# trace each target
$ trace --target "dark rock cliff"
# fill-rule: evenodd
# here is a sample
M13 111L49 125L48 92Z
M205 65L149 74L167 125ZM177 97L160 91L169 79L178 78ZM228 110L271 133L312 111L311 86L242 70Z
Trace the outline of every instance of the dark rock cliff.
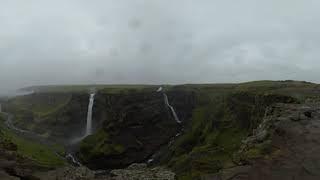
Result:
M171 105L175 108L180 119L183 123L179 124L175 121L169 109L165 104L163 94L154 92L138 92L118 94L97 94L94 113L94 120L99 119L101 129L96 125L98 131L93 135L85 139L80 148L80 156L83 162L89 167L94 169L101 168L107 168L124 167L132 163L145 161L163 145L169 143L170 139L178 133L183 125L189 121L192 115L192 110L194 106L194 94L190 92L180 91L171 91L167 93Z
M85 132L86 122L87 110L88 108L89 94L72 94L71 101L66 105L58 111L48 116L41 120L39 128L43 130L50 130L50 136L53 138L57 138L63 141L67 141L73 138L82 136Z

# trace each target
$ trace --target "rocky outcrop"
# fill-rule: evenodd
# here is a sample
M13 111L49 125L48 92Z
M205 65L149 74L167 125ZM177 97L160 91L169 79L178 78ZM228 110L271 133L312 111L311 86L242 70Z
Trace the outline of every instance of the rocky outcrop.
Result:
M95 176L94 172L85 167L73 167L69 166L69 167L60 168L52 171L47 172L43 172L35 173L36 178L37 178L40 180L94 180L96 179ZM107 178L104 179L108 180Z
M208 176L204 179L215 179L219 180L230 179L245 179L252 180L256 179L269 180L300 179L306 179L315 180L320 178L320 145L319 141L320 137L320 109L318 104L278 104L269 108L263 121L255 131L252 136L248 137L243 143L239 152L234 155L237 162L240 166L234 168L222 170L218 175Z
M150 179L159 180L175 180L176 177L174 173L162 167L158 167L150 168L145 164L133 164L125 169L121 169L113 170L110 172L103 172L103 173L96 171L92 171L85 167L66 167L51 171L47 172L36 173L34 176L36 179L43 180L146 180Z
M111 171L111 174L112 180L145 180L149 179L160 180L175 180L176 177L174 173L161 167L149 168L148 168L146 164L133 164L128 167L129 168L116 170Z
M6 147L0 146L0 179L8 180L25 179L36 180L37 178L32 174L36 171L43 169L44 168L39 166L31 160L20 156L16 153L16 150L8 150L4 148Z

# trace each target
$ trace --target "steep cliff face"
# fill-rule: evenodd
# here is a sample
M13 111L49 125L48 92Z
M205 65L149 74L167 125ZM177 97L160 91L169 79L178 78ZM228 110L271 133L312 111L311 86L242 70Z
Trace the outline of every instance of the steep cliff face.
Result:
M85 130L86 118L89 95L86 93L37 93L31 95L18 97L10 101L6 106L6 111L7 111L14 115L14 124L19 128L34 132L50 139L57 140L61 142L66 142L75 137L79 137L83 135Z
M294 98L282 95L260 93L244 91L235 91L233 90L215 94L212 96L207 92L188 90L172 90L167 93L169 101L175 108L183 124L176 123L170 111L164 102L163 94L154 92L141 92L110 94L105 94L101 93L97 95L95 107L94 119L100 119L100 126L94 135L88 137L81 143L80 150L78 154L82 162L89 167L93 169L106 168L121 168L136 162L146 162L154 153L158 153L156 157L152 157L156 164L161 163L167 165L176 171L179 176L183 176L195 178L204 173L211 173L232 165L233 161L232 154L238 150L243 139L260 123L265 112L266 107L274 103L280 102L291 103L298 102ZM175 137L182 130L181 137ZM176 140L169 144L174 136Z
M140 136L146 135L156 137L160 131L170 137L175 135L179 128L178 124L172 119L172 115L165 104L163 94L154 92L154 90L147 89L136 91L123 91L108 93L101 92L96 94L93 110L93 127L94 131L99 130L98 132L105 131L110 135L117 134L123 134L123 137L131 137L131 132ZM5 111L9 112L14 115L14 124L19 128L26 130L32 131L45 137L67 143L71 141L75 138L79 138L85 134L86 121L89 99L89 94L85 92L73 93L61 93L57 92L43 93L39 92L31 95L21 96L10 100L5 107ZM187 93L183 91L169 91L167 94L170 102L175 108L179 117L183 120L187 121L191 116L194 100L192 93ZM158 144L156 138L153 144ZM152 129L154 125L159 129ZM122 143L125 140L118 140Z
M95 114L94 119L100 119L102 123L100 129L93 135L88 137L81 143L79 156L84 163L91 168L95 169L100 168L115 168L124 167L132 163L145 161L163 145L169 143L170 139L176 135L182 127L182 124L178 124L174 119L171 112L165 104L163 94L154 92L130 92L132 93L114 94L97 94ZM184 124L190 120L192 111L194 104L194 96L191 92L179 91L171 91L167 93L169 101L176 110L179 117Z
M86 123L86 119L88 107L89 99L89 94L85 93L73 93L68 103L63 107L57 111L39 120L38 127L38 132L42 131L45 133L49 133L49 136L54 139L58 139L63 142L75 138L83 136L85 133Z
M192 121L183 135L176 140L176 142L163 151L163 155L159 156L159 161L166 164L174 170L181 179L197 179L206 174L215 173L222 169L235 166L233 154L240 149L241 141L249 135L252 131L262 120L265 113L266 107L274 103L280 102L291 103L297 102L294 98L281 95L272 95L249 92L245 92L231 91L231 92L214 96L209 98L207 93L197 96L198 103L193 111Z
M319 179L320 173L320 169L319 165L320 159L319 155L320 151L319 140L320 136L319 132L320 124L319 104L308 103L306 104L275 104L269 107L268 110L259 126L254 130L252 135L245 139L241 145L241 148L234 155L237 159L238 165L230 168L225 169L214 175L210 175L203 179L232 180L250 180L261 179L270 180L293 179L306 179L315 180Z

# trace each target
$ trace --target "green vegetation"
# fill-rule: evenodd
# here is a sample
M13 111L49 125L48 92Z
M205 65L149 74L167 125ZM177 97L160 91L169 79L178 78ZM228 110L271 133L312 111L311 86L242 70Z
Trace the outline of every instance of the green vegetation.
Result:
M95 133L94 134L87 137L81 142L80 147L80 158L85 161L89 159L94 159L94 157L96 157L108 155L114 155L123 153L125 150L124 146L117 144L111 143L113 142L109 139L109 135L102 129L101 129Z
M237 90L242 91L246 91L264 93L275 94L291 96L298 99L302 101L315 98L319 99L319 94L317 90L320 89L320 85L307 82L303 81L294 81L289 80L285 81L258 81L243 83L238 85L236 89Z
M234 121L228 110L227 104L224 102L226 94L217 92L209 95L204 93L198 97L199 102L199 106L194 110L193 117L189 131L179 139L176 142L170 149L173 158L168 162L169 167L173 168L181 179L194 179L200 177L200 174L214 173L226 166L232 165L232 154L239 148L241 140L247 135L247 131L241 128L241 125Z
M235 84L197 85L187 85L175 87L184 90L194 91L197 96L197 105L193 112L192 122L187 125L188 130L173 144L165 154L162 163L167 165L177 173L179 179L200 179L201 175L217 173L221 169L235 166L238 157L234 156L240 147L241 141L249 135L255 127L259 125L265 112L265 108L271 104L279 102L292 103L306 100L320 95L314 92L316 88L320 89L318 85L304 82L288 81L281 82L267 81L260 81L251 83ZM270 152L270 148L267 143L253 148L245 154L246 158L254 158L262 156Z
M45 93L43 94L38 94L26 96L19 96L13 99L11 99L10 104L16 112L15 115L20 115L24 113L22 112L28 112L32 113L33 116L38 118L42 118L51 114L58 111L60 109L67 105L71 99L71 94L62 93L58 93L50 94Z
M239 149L242 140L252 133L253 129L257 127L261 121L264 115L266 107L273 103L281 102L290 103L309 101L318 101L320 98L320 85L311 83L298 81L257 81L248 83L232 84L200 84L196 85L192 84L173 86L163 86L166 92L176 91L178 95L180 91L191 91L195 96L195 107L193 111L191 120L185 126L185 133L177 139L168 149L163 151L163 156L160 163L168 166L175 171L180 179L199 179L201 175L217 173L221 169L235 166L239 157L235 157L236 153ZM69 94L80 93L86 93L93 87L102 94L123 94L128 95L133 94L132 100L136 92L146 92L150 91L154 92L159 86L147 85L88 85L86 86L53 86L33 87L37 91L41 91L38 94L38 100L34 96L18 97L10 102L14 107L17 119L27 119L31 116L38 117L37 122L42 120L51 125L56 123L56 117L51 117L55 113L60 111L69 103L71 98ZM82 141L80 147L80 159L85 161L109 155L110 157L123 154L126 150L124 145L114 143L111 137L111 132L107 132L102 129ZM244 158L248 159L261 157L271 152L267 142L259 145L247 151ZM80 109L79 104L74 102L83 102L87 100L83 98L83 101L78 101L72 102L74 107L72 111ZM50 94L63 94L51 103ZM25 127L32 129L36 122L24 124ZM30 149L26 148L23 153L32 157ZM71 121L65 116L60 120L65 121ZM132 102L123 100L130 106ZM104 100L98 101L97 99L97 103L105 103ZM18 145L24 143L15 140ZM41 155L47 159L51 159L45 155ZM30 146L27 143L22 146ZM116 132L118 127L114 127ZM137 106L138 109L143 106ZM40 96L43 92L44 96Z
M256 145L245 152L244 153L241 158L247 160L254 159L268 155L272 152L272 148L270 144L271 144L271 140L268 140L262 143Z
M70 102L72 98L72 94L68 93L35 93L35 94L23 96L19 96L11 99L4 105L5 111L9 112L14 115L13 123L19 128L27 130L36 132L46 137L50 136L50 131L46 127L49 123L53 123L56 121L55 114L56 114L64 110L65 108ZM53 122L49 122L50 119Z
M1 116L0 127L1 134L0 137L0 141L5 142L7 143L5 144L10 144L15 147L16 147L16 151L18 155L24 158L30 159L30 160L35 162L38 165L43 167L50 168L57 167L65 165L65 163L64 159L60 157L57 153L61 154L62 156L64 153L64 148L58 145L55 145L52 147L35 142L19 136L7 128L4 123L4 118L5 117ZM2 147L5 148L7 147Z

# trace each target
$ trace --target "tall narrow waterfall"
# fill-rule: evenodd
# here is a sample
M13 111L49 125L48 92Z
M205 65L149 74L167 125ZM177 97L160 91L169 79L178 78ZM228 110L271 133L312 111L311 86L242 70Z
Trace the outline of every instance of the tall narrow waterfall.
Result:
M94 101L95 94L93 92L91 95L90 93L90 98L88 107L87 120L86 132L86 136L90 135L92 132L92 113L93 109Z
M165 104L169 107L172 112L173 115L175 120L177 123L181 123L181 122L178 117L173 107L173 106L170 105L167 95L164 93L163 92Z

